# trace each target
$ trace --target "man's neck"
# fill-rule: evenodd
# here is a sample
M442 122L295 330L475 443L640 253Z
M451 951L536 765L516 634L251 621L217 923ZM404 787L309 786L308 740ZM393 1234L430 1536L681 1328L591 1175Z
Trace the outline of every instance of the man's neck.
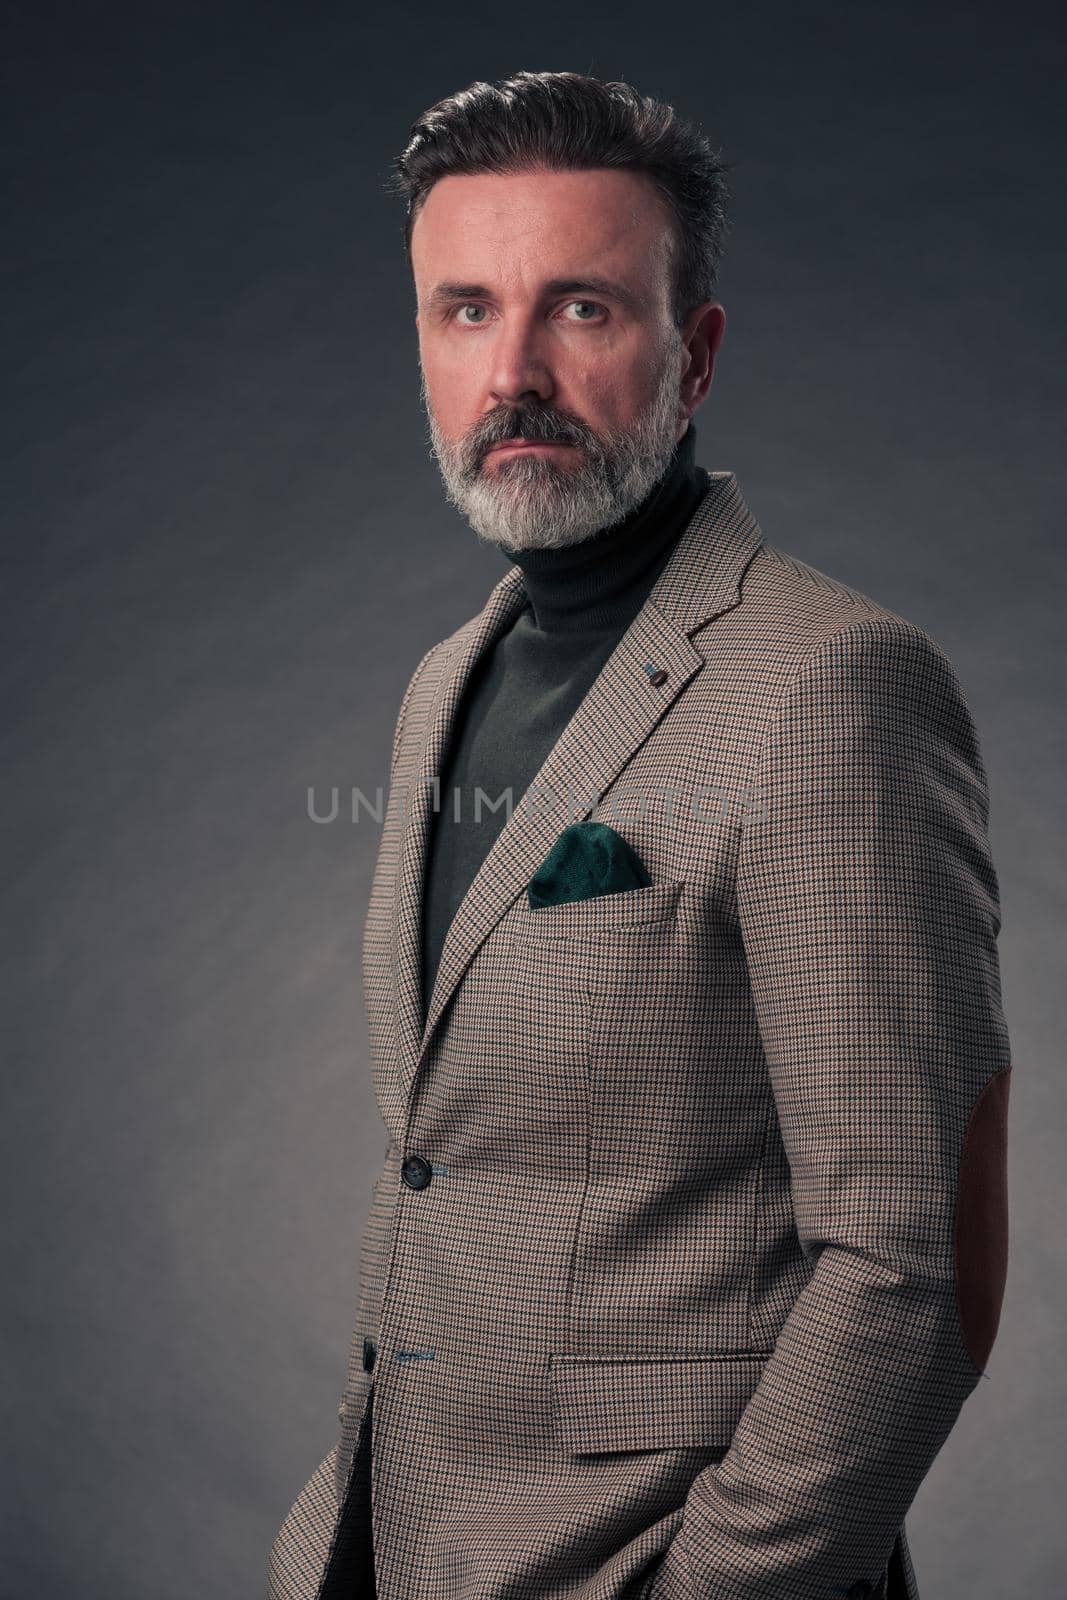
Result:
M691 420L664 473L645 499L621 520L576 544L556 549L513 550L505 545L499 547L510 561L521 568L534 622L541 632L599 632L630 620L637 592L665 562L707 488L707 474L695 462L696 434Z

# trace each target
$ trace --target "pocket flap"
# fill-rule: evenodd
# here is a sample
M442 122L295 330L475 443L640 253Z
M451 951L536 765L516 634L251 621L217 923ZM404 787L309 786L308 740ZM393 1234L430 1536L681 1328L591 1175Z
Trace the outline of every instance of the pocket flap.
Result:
M557 1430L563 1449L572 1454L685 1447L727 1448L749 1399L758 1384L769 1352L688 1356L604 1358L550 1354L549 1372Z

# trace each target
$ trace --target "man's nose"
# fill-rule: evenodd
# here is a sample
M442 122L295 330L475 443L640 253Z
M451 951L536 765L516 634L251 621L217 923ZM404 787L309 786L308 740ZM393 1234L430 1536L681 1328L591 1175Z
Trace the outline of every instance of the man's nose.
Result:
M500 403L518 405L533 395L542 400L548 400L554 392L554 382L543 345L543 334L538 322L530 318L517 317L509 323L503 323L493 340L489 382L492 395Z

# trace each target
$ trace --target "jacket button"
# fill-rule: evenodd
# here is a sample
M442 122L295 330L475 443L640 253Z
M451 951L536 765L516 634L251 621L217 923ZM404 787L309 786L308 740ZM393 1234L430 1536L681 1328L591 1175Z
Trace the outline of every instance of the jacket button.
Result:
M847 1589L846 1600L868 1600L872 1593L872 1585L868 1580L858 1579Z
M364 1370L369 1372L373 1370L376 1356L376 1348L374 1340L368 1337L363 1337L363 1357L362 1362Z
M431 1182L432 1170L429 1162L418 1156L412 1156L405 1160L402 1167L402 1179L410 1187L417 1190L425 1188Z

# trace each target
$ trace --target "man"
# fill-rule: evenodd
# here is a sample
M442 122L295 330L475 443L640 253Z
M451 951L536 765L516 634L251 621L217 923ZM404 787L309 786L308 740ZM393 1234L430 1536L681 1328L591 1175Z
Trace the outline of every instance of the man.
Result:
M697 467L693 415L707 395L726 317L711 291L724 228L725 168L700 134L628 87L565 73L522 73L500 85L475 84L420 118L398 170L407 193L424 399L447 496L512 563L480 613L425 655L410 680L395 727L390 792L364 936L364 980L378 1102L391 1138L366 1232L339 1438L296 1500L270 1554L270 1600L375 1594L386 1600L815 1600L919 1596L903 1517L990 1355L1006 1276L1006 1116L1010 1067L997 966L998 888L986 837L989 792L974 726L951 663L922 629L765 542L732 473Z

